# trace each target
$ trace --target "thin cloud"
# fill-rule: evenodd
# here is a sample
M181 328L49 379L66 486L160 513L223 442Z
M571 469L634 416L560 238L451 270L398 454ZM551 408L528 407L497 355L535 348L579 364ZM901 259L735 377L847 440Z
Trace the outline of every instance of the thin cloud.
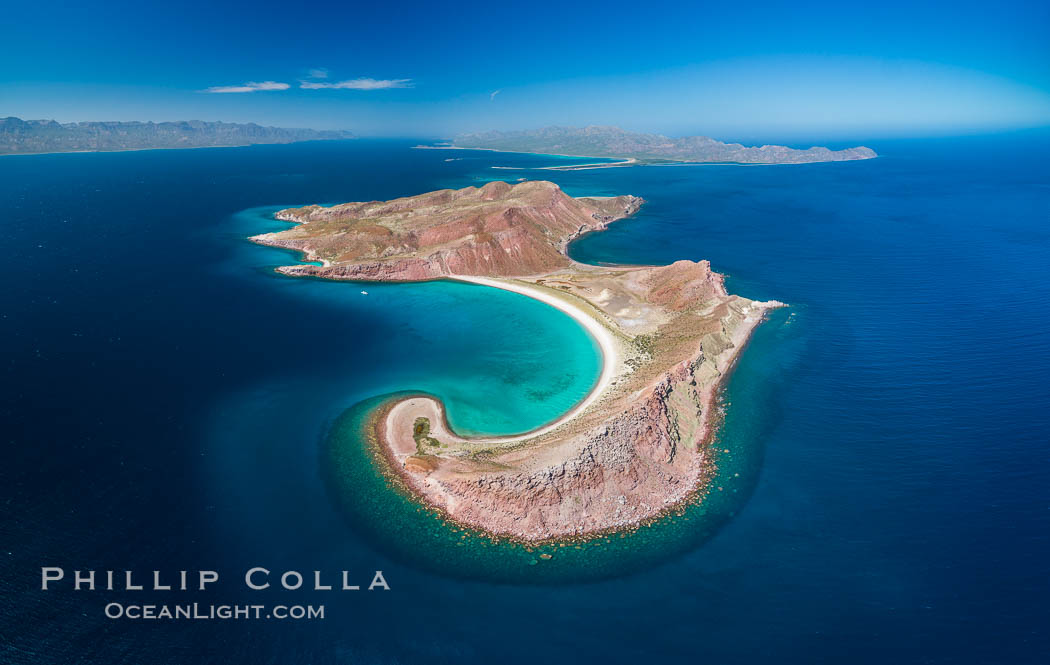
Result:
M399 88L409 88L413 87L412 79L393 79L379 80L371 78L359 78L336 82L308 81L300 81L300 89L338 89L371 90Z
M211 93L249 93L259 91L269 91L286 90L290 88L290 84L281 82L269 81L261 82L247 82L241 85L229 86L215 86L207 88L204 92Z
M329 70L322 68L309 69L307 73L307 78L312 79L327 79L329 76Z
M502 92L501 88L490 93L490 101L493 101L497 95L501 93Z

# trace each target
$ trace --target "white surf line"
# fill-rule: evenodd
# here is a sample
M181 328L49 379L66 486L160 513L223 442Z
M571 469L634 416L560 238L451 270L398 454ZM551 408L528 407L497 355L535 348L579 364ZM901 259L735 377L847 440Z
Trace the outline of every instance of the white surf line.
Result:
M550 432L580 414L599 399L612 383L613 375L620 362L620 353L612 333L601 323L585 311L566 301L552 295L539 288L518 283L483 277L455 275L451 279L502 289L527 296L551 306L570 316L585 328L597 342L602 356L602 368L598 381L586 397L568 412L556 420L538 429L517 435L476 439L472 438L464 439L471 442L509 442L529 439Z

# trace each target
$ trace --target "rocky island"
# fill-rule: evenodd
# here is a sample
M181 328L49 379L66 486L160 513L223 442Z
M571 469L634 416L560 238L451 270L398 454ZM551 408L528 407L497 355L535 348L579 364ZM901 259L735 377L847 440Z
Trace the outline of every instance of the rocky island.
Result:
M551 127L535 130L502 132L496 131L458 135L450 147L587 157L614 158L626 160L613 165L622 166L637 164L687 163L789 164L857 160L876 158L876 152L864 146L839 150L817 147L798 149L777 145L750 147L737 143L726 143L704 136L673 138L660 135L631 132L616 127L591 126L583 128ZM577 170L580 166L554 167ZM600 165L586 165L593 168Z
M379 410L370 427L387 466L417 498L457 522L522 541L533 542L605 532L639 524L706 490L714 465L712 436L719 423L718 392L753 329L778 302L757 302L726 293L722 276L712 271L708 262L679 261L667 266L591 266L572 261L565 252L569 241L636 213L644 200L631 196L573 198L549 181L529 181L514 185L500 182L391 200L286 209L277 216L297 226L252 238L263 244L298 250L320 265L302 264L278 268L283 274L352 280L409 281L440 279L462 280L518 292L558 307L581 323L599 343L603 356L602 374L590 394L564 417L531 432L509 437L467 438L451 430L440 402L424 395L395 399Z

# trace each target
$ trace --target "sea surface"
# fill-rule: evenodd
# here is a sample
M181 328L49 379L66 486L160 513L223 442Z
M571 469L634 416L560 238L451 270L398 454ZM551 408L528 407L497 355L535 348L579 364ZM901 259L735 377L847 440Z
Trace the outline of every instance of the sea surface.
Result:
M1028 133L951 139L861 140L882 155L864 162L779 166L668 166L552 171L537 167L575 163L565 158L468 151L413 150L418 141L366 140L223 149L0 157L0 340L4 455L0 485L0 663L487 663L688 661L706 663L1047 663L1050 656L1050 177L1050 134ZM284 227L271 213L285 206L379 199L519 177L551 179L572 195L636 194L648 200L638 215L572 243L572 257L590 263L658 264L708 258L734 294L789 303L758 329L727 387L717 482L704 502L636 533L541 553L456 530L386 486L360 437L362 418L385 396L407 391L432 393L446 402L452 426L465 433L507 434L540 426L567 411L593 387L601 363L593 340L568 316L523 296L462 283L358 284L281 277L272 268L299 260L295 253L249 244L247 236ZM222 581L204 592L41 591L41 566L104 570L218 570ZM102 609L109 602L325 604L325 620L107 620ZM240 577L253 566L324 574L364 586L382 569L391 591L245 591Z

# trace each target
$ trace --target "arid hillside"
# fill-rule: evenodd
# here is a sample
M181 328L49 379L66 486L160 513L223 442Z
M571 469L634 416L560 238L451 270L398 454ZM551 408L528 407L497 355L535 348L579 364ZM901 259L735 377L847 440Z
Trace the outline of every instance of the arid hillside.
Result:
M383 202L357 202L325 207L315 205L280 211L277 218L300 223L289 230L254 237L260 243L300 250L324 266L299 265L282 269L285 273L347 279L418 280L457 275L516 276L544 273L568 266L570 262L563 250L566 243L583 232L605 228L608 223L636 212L643 200L632 196L605 198L572 198L550 181L528 181L513 186L503 182L491 182L480 188L445 190Z

